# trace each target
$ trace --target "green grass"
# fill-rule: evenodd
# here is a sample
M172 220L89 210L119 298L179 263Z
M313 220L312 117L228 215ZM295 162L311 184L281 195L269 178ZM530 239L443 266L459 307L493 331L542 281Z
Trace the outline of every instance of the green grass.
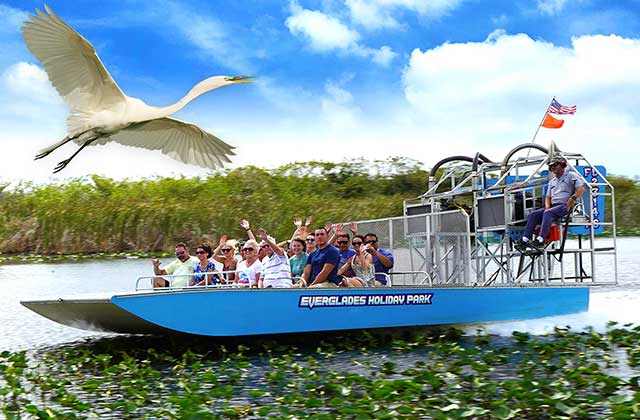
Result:
M0 190L0 254L61 254L139 251L169 251L176 242L185 241L193 245L203 240L216 241L221 234L243 239L246 235L239 225L241 217L250 220L255 228L264 227L277 239L289 239L294 229L293 218L313 215L317 227L327 222L401 215L403 199L420 194L427 176L417 162L398 159L376 162L358 161L341 164L314 162L288 165L269 171L251 166L214 174L206 178L163 178L135 181L120 181L94 176L78 179L62 184L35 185L23 182L8 192Z
M245 234L238 224L241 217L250 220L254 227L264 227L279 240L290 238L293 228L292 219L313 214L315 227L330 222L382 218L402 215L402 200L416 197L426 191L427 175L420 162L404 158L390 158L382 161L355 160L341 163L311 162L294 163L270 170L251 166L213 173L205 178L163 178L118 181L93 175L61 183L41 185L26 183L10 186L0 183L0 255L49 255L139 252L168 252L176 242L185 241L192 245L204 240L215 242L223 234L244 240ZM640 235L640 185L638 181L622 177L608 176L615 189L619 235ZM608 206L605 214L612 214Z

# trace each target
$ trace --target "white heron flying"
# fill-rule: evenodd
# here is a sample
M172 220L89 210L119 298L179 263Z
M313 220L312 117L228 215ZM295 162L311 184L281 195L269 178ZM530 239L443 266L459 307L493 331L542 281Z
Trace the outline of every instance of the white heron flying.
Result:
M215 76L204 80L196 85L181 99L173 105L162 107L149 106L139 99L126 96L111 77L99 58L93 46L45 5L46 13L36 9L37 16L32 14L21 29L27 47L43 65L50 81L69 106L70 113L67 119L67 136L60 141L40 151L35 158L40 159L71 140L81 147L68 159L62 161L54 168L54 173L59 172L86 146L106 143L112 141L125 145L159 151L179 161L212 169L223 166L223 162L230 162L229 156L233 155L233 147L195 125L168 117L178 111L195 98L209 91L232 84L253 82L253 76Z

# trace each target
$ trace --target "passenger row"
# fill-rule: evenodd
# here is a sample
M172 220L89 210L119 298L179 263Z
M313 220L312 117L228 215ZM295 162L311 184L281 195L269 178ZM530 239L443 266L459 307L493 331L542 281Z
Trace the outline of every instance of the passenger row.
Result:
M386 286L388 274L394 263L393 255L388 251L378 247L378 236L373 233L359 235L355 224L350 224L348 233L343 224L329 225L310 231L312 218L308 217L304 225L300 218L293 221L296 228L290 240L278 244L265 229L259 228L260 243L252 232L249 221L243 219L240 224L247 233L249 239L242 243L222 235L215 250L207 243L201 243L196 248L195 257L190 254L187 245L181 242L175 245L175 260L162 267L159 259L152 259L154 275L153 288L199 286L222 284L234 284L241 287L276 288L307 287L311 288L366 287ZM164 279L164 275L173 276L171 281Z

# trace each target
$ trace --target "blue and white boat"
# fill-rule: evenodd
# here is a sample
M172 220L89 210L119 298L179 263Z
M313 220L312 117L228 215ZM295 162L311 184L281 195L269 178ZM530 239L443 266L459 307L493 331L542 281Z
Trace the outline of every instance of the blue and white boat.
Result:
M404 216L356 222L358 232L376 232L381 247L392 251L395 259L394 270L388 274L387 287L323 289L251 289L228 285L152 289L152 277L139 277L134 291L107 296L92 296L21 302L24 306L56 322L81 329L122 333L180 333L220 337L230 337L327 331L400 328L520 320L588 311L590 287L617 284L617 267L613 187L606 181L604 167L592 165L580 154L560 152L553 143L549 149L536 144L524 144L513 149L502 162L495 163L478 153L474 158L457 156L442 160L432 170L427 193L404 203ZM547 179L544 170L551 156L562 156L569 162L568 169L578 173L588 186L581 202L567 219L558 221L556 236L549 239L544 250L519 252L513 242L521 236L526 217L543 195ZM597 278L597 268L606 264L614 268L612 278ZM543 154L516 158L517 152L532 148ZM605 238L595 237L608 226L614 234ZM448 168L436 179L435 172L446 164ZM605 219L605 207L613 213Z

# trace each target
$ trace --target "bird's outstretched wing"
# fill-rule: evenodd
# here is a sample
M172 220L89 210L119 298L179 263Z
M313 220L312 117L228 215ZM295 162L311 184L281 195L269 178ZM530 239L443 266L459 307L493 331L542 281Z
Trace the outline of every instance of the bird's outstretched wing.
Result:
M105 68L92 45L72 28L60 19L49 7L45 5L46 13L36 9L37 16L31 15L31 20L25 22L21 30L27 46L44 67L51 82L70 107L71 111L94 112L109 108L118 103L124 101L125 96Z
M104 139L98 140L93 144L103 144L112 140L124 145L138 147L150 150L158 150L176 160L186 163L213 169L223 166L223 162L231 162L229 156L235 155L233 147L211 134L206 132L195 125L170 118L161 118L132 125Z

